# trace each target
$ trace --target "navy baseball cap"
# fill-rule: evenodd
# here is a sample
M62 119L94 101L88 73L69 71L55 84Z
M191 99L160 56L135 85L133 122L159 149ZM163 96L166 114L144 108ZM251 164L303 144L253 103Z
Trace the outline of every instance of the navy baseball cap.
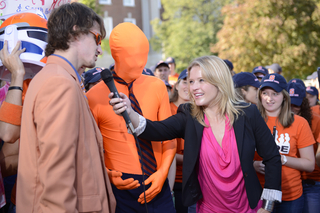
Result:
M235 87L236 88L248 85L253 86L257 88L261 87L260 86L260 83L256 76L253 74L249 72L241 72L239 73L234 75L233 78L234 83Z
M306 96L306 89L305 87L298 83L288 83L287 90L289 94L291 100L291 104L293 104L297 106L301 106L303 100Z
M268 71L265 67L261 66L258 66L254 68L252 72L253 74L257 73L261 73L265 75L265 77L268 73Z
M234 68L234 67L232 63L232 62L227 59L223 60L229 68L231 72Z
M287 83L285 79L282 75L275 73L271 73L273 74L267 74L261 81L261 83L260 90L265 87L269 87L273 89L277 92L281 92L282 90L287 88Z
M175 65L175 59L171 57L168 57L165 62L169 64L170 63L174 63Z
M288 82L288 84L291 83L298 83L302 85L304 87L305 87L305 83L300 79L296 78L292 79Z
M153 76L154 76L154 74L150 69L146 68L144 68L142 72L142 74Z
M90 83L94 83L100 80L101 78L101 74L100 76L101 71L105 68L101 67L96 67L92 69L85 72L84 75L84 85L86 85Z
M313 86L309 86L306 88L306 92L312 95L314 95L318 97L319 93L317 88Z
M184 69L180 74L178 78L179 79L183 79L187 78L187 69Z
M169 68L169 67L168 63L161 60L162 61L159 61L156 65L155 69L156 69L161 66L165 66Z

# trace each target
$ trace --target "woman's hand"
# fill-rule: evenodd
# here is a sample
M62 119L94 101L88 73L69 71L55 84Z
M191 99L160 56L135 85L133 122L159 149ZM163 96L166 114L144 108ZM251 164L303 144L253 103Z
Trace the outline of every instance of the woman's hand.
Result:
M259 213L270 213L270 212L262 208L261 208L256 212Z
M129 98L124 94L119 92L120 98L113 98L114 94L115 93L111 92L108 97L110 98L109 104L113 107L113 111L118 115L119 115L126 110L127 110L129 117L132 111L131 104Z
M264 175L265 173L265 165L261 162L263 161L254 161L253 164L254 168L256 171L257 172L258 172Z
M111 92L108 97L110 98L109 104L113 107L113 111L118 115L120 115L126 110L128 114L134 128L137 128L139 125L140 120L139 119L139 114L134 111L131 106L131 102L128 97L124 94L123 93L119 93L120 98L113 98L114 94L115 93Z

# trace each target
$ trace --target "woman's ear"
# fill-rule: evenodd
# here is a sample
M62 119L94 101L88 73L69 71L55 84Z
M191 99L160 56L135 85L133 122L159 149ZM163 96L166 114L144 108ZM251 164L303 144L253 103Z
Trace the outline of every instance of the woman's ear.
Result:
M247 93L247 91L245 89L241 88L241 92L244 97Z
M174 85L174 87L178 92L178 89L177 89L179 82L178 84L178 80Z

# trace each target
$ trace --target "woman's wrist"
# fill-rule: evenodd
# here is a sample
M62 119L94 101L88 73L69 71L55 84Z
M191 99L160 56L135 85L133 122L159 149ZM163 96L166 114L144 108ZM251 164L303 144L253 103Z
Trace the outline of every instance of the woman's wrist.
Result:
M275 201L267 200L263 199L263 201L262 208L267 211L272 212L274 207Z
M285 155L281 155L281 161L282 165L285 165L287 162L287 157Z

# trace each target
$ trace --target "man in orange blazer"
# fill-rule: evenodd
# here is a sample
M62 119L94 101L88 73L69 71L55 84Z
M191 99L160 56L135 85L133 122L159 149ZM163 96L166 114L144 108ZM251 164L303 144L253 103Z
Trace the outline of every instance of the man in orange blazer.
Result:
M101 38L105 37L105 31L102 19L91 9L80 3L64 4L52 12L48 21L48 44L45 51L48 58L46 66L34 77L30 84L25 98L22 115L17 190L17 212L36 212L57 213L86 212L113 213L115 209L115 201L105 167L103 153L102 137L88 106L80 76L83 71L83 67L94 67L98 56L102 53L101 46Z

